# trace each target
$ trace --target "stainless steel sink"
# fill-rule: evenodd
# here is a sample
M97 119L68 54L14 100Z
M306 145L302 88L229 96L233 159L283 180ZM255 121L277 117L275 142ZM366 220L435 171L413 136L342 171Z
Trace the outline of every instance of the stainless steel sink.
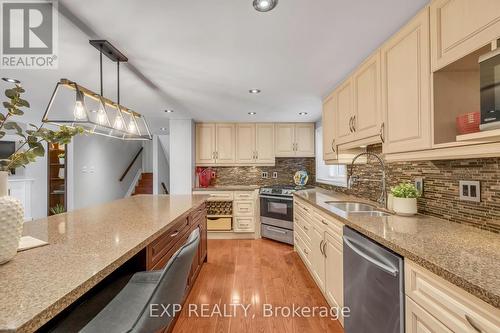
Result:
M379 217L386 216L390 216L391 214L386 212L379 209L375 206L369 204L356 202L350 202L344 201L346 202L336 201L330 201L325 203L348 214L362 215L367 216Z
M375 210L373 211L354 211L348 212L349 214L354 215L369 216L374 217L378 217L391 216L391 214L383 211Z
M349 202L329 201L331 202L326 202L327 204L332 206L340 210L347 212L364 211L362 212L378 210L375 206L373 206L368 204L356 202Z

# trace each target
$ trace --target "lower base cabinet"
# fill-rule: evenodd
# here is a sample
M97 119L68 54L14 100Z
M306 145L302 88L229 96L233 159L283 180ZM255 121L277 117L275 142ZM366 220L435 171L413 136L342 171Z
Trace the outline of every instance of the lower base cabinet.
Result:
M435 318L423 309L408 297L406 297L405 308L406 313L405 318L405 333L454 333L450 330Z
M313 278L325 297L330 306L336 308L340 311L343 306L343 249L341 241L342 237L342 224L330 217L323 214L312 207L302 202L295 199L294 204L294 211L295 249L310 272ZM343 325L343 318L339 316L339 321Z

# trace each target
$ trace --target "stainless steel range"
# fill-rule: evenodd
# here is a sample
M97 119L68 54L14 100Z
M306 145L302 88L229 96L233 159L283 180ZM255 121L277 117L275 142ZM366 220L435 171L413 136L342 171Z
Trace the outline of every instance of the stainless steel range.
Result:
M260 189L261 232L262 238L267 238L293 245L293 193L298 190L306 188L304 187L297 187L289 185L279 185L275 186L264 187Z

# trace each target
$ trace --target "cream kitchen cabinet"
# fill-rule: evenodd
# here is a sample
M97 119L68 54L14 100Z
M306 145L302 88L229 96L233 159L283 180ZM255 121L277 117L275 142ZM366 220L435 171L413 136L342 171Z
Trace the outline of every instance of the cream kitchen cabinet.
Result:
M322 127L323 159L326 161L333 160L337 160L337 148L335 130L335 126L336 122L335 117L335 102L336 104L335 94L332 94L326 98L323 104L322 123Z
M488 44L494 40L500 38L500 1L496 0L434 0L430 6L431 63L434 72Z
M275 123L275 152L277 157L314 157L315 153L315 132L314 123Z
M384 153L402 152L427 149L431 147L430 79L429 34L429 8L427 7L382 46L381 51L382 67L382 109L385 117L384 132L382 136L385 141L383 147Z
M260 164L275 165L274 142L274 124L270 123L259 123L255 124L251 123L238 123L236 126L236 164Z
M419 306L408 297L405 297L405 333L454 333L450 330L435 318Z
M322 291L330 306L339 308L343 307L343 249L342 244L343 224L313 207L305 202L294 198L294 230L296 238L295 248L303 260L305 264L321 291ZM343 318L339 318L339 319L343 326Z
M382 122L381 101L381 80L380 57L380 51L376 51L373 55L368 58L355 72L352 76L353 94L354 99L353 108L352 128L354 132L354 140L362 140L375 136L378 141Z
M235 162L235 124L230 124L223 123L219 124L216 124L216 164L230 164Z
M223 123L222 124L208 123L198 123L196 126L196 165L231 164L235 162L235 125Z
M489 333L500 332L500 309L495 308L447 281L409 260L405 260L405 294L409 299L410 309L407 308L407 332L453 332L457 333L468 332L478 332ZM414 309L421 309L420 312ZM418 308L413 303L417 304Z
M197 123L196 126L196 163L200 165L215 164L216 162L215 154L216 150L216 125L212 123Z
M352 141L354 136L353 123L354 114L353 113L353 103L352 80L349 78L347 81L340 85L336 92L337 107L336 114L336 140L338 145L340 145L347 142Z

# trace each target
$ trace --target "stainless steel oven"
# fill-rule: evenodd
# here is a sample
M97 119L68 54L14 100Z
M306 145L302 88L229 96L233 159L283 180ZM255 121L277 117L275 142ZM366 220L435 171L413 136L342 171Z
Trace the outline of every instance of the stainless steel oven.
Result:
M293 193L295 189L289 186L275 186L269 187L261 188L260 193L261 228L261 237L270 239L289 244L293 244Z
M480 128L482 131L500 128L500 47L497 47L497 42L492 43L494 50L484 55L479 58L480 70L480 94L481 116L481 123Z

